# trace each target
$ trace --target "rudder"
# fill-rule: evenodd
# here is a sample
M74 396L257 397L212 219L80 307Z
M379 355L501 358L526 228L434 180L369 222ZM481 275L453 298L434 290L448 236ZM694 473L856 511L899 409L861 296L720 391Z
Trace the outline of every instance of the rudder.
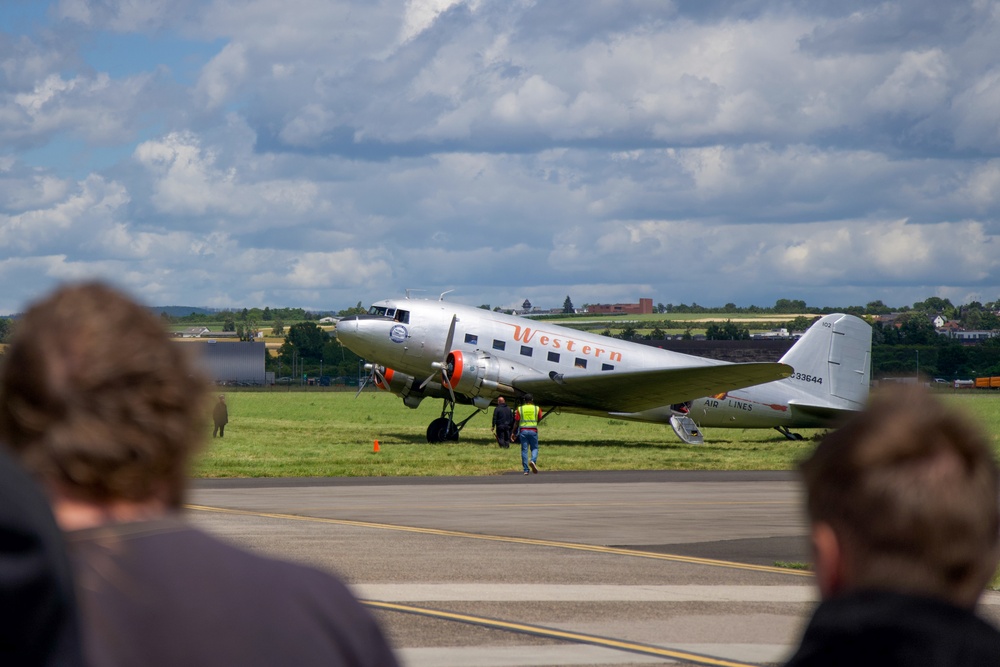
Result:
M837 313L824 316L810 327L802 337L780 360L793 367L795 374L793 378L797 386L813 394L827 398L834 397L861 406L866 402L869 391L872 329L866 322L852 315Z

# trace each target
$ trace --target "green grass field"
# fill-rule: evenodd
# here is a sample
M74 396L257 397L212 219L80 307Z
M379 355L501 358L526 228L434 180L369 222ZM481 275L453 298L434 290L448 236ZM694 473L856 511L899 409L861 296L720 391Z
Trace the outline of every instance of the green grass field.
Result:
M441 401L426 400L416 411L404 407L399 399L387 393L366 391L355 398L354 392L227 392L230 420L225 439L209 439L194 474L199 477L399 476L460 475L491 475L520 470L520 447L498 448L490 431L491 410L474 417L463 430L459 442L430 445L425 440L426 425L440 414ZM651 469L698 470L781 470L794 468L796 462L809 453L820 430L800 429L806 440L795 442L787 440L773 430L708 429L704 446L691 446L680 441L669 427L556 412L544 419L541 429L539 463L543 470L647 470ZM957 405L990 432L995 448L1000 450L1000 393L966 392L945 393L944 399ZM455 417L459 422L474 411L471 407L459 405ZM374 452L374 441L378 439L380 451Z
M709 326L714 323L719 324L730 321L739 326L757 332L779 328L798 317L798 314L777 314L706 312L702 313L670 313L595 315L547 316L542 320L577 329L601 333L606 331L613 335L619 335L627 325L633 326L639 335L648 335L657 327L666 335L682 335L689 332L693 335L704 334ZM809 320L818 316L806 314Z

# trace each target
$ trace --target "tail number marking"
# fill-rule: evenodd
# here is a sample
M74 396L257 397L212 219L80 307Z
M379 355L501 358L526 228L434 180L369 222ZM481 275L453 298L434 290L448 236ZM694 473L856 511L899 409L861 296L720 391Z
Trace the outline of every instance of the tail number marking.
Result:
M804 382L809 382L813 383L822 384L823 382L823 378L819 376L816 376L799 373L793 373L790 377L791 379Z

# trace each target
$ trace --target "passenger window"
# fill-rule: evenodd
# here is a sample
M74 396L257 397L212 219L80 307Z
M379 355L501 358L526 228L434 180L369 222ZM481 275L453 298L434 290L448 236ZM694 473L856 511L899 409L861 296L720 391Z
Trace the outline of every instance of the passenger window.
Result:
M602 371L610 371L615 369L614 365L604 363L606 364L602 364Z
M465 334L465 343L475 345L478 343L478 336L473 334Z
M587 369L587 360L583 358L576 358L574 363L575 367L583 369Z
M558 363L560 359L560 355L559 353L551 352L552 351L548 352L548 361Z
M396 310L395 317L395 321L405 324L409 324L409 311L403 310Z
M533 348L526 346L521 346L520 353L523 356L531 357L533 353Z
M494 350L503 351L505 350L505 341L499 340L494 339L492 346Z

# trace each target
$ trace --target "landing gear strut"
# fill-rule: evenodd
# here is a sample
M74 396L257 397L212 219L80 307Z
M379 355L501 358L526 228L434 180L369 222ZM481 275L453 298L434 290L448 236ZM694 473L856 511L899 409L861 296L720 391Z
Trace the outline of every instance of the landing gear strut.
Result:
M426 435L427 443L438 443L448 441L458 441L460 431L469 421L483 410L478 410L462 421L457 424L453 421L454 409L454 402L445 399L441 417L434 419L427 428Z
M803 435L791 432L787 427L783 426L779 426L774 428L776 430L790 440L797 441L803 440Z

